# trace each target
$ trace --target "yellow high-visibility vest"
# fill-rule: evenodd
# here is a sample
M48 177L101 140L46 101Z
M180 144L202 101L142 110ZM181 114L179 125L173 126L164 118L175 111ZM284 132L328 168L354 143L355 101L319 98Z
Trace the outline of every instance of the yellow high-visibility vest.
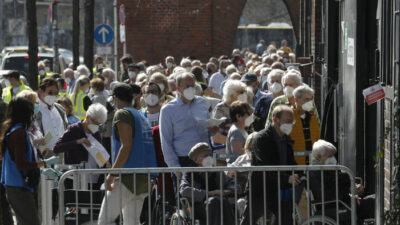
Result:
M86 96L87 97L86 93L85 93L81 90L80 90L77 95L76 98L75 103L74 101L73 113L75 116L82 120L84 120L86 116L86 110L84 108L83 100Z
M8 86L10 87L7 87L3 89L2 98L5 103L9 103L12 99L14 96L12 95L12 91L11 91L13 87L12 86ZM23 91L24 90L31 90L31 88L30 87L25 85L21 80L20 82L21 86L20 90L16 93L16 95Z

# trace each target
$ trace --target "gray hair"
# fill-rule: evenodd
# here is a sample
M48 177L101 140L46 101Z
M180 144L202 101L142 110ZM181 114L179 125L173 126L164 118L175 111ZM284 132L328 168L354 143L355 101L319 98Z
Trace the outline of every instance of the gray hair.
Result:
M38 67L42 66L45 67L45 65L43 61L39 61L37 65Z
M278 69L274 69L268 74L267 81L269 83L271 83L272 78L277 77L281 78L279 79L282 80L282 79L285 74L286 73L282 70Z
M63 72L65 78L65 75L69 74L74 75L74 71L72 69L68 68L66 68Z
M289 72L282 77L282 83L284 87L286 82L289 79L294 79L298 87L299 86L302 84L302 78L300 73L291 71Z
M313 96L314 96L314 90L307 85L308 84L304 84L300 86L298 86L298 87L294 89L293 94L294 97L298 99L302 97L305 94L309 94Z
M246 85L242 82L238 80L228 80L225 84L223 88L223 101L226 102L232 102L231 96L236 94L236 92L240 89L246 89Z
M102 70L103 75L104 74L108 73L112 75L113 78L115 78L115 73L113 69L109 68L106 68Z
M311 160L315 160L317 159L317 155L323 156L325 155L327 151L333 151L334 153L335 154L337 150L335 146L329 142L319 139L321 140L316 141L313 145L312 151L311 154Z
M182 72L184 73L179 73L175 76L176 84L177 87L180 87L181 80L188 76L192 78L194 80L195 80L195 76L190 72Z
M79 65L76 70L78 70L76 71L80 74L78 75L84 75L88 76L90 75L90 71L86 65L82 64L83 65Z
M91 104L88 109L86 113L86 115L93 119L102 124L106 122L107 118L107 110L103 105L99 103L94 103L96 104Z
M182 68L184 64L188 63L192 64L191 63L190 59L187 58L183 58L180 63L180 65Z

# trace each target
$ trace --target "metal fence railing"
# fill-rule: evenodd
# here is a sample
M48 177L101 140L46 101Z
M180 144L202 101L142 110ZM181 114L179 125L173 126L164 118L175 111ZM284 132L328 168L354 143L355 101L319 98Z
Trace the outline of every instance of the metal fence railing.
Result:
M60 225L71 224L100 224L104 221L113 222L117 224L136 224L141 223L158 225L181 224L203 225L226 224L316 224L347 224L356 225L355 179L350 169L343 166L264 166L262 167L219 167L169 168L105 169L80 169L67 171L60 178L58 184L58 217ZM115 175L114 189L111 191L95 190L92 184L78 186L87 188L80 189L76 186L66 188L65 182L72 177L74 182L84 182L88 180L81 178L96 175L109 175ZM168 198L167 185L175 184L175 194L172 198ZM289 183L287 177L296 177L296 182ZM185 174L181 181L178 174ZM166 179L175 179L171 183ZM170 176L171 172L178 176ZM117 198L113 193L118 193ZM99 216L102 220L98 221Z

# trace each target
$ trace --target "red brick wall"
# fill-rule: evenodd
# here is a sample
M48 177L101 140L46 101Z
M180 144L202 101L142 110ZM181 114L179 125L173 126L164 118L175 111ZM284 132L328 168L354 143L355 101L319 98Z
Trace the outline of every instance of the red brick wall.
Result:
M131 54L135 60L145 59L151 63L156 63L164 61L165 56L172 55L179 61L183 56L194 56L202 60L207 60L211 56L215 56L231 53L237 26L246 0L119 0L117 5L125 4L126 8L126 25L127 53ZM296 34L299 13L298 0L283 0L286 4L292 19ZM120 43L118 51L120 56L122 55L122 46Z

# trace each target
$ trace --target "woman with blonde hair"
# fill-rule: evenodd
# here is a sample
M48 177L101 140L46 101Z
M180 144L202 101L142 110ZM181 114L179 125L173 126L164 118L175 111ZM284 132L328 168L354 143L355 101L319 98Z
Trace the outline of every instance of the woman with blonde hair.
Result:
M75 85L73 93L71 99L74 105L73 110L73 114L79 118L80 120L84 120L86 116L86 112L89 107L92 103L92 102L87 94L89 90L90 86L90 79L86 76L80 76L76 82Z

